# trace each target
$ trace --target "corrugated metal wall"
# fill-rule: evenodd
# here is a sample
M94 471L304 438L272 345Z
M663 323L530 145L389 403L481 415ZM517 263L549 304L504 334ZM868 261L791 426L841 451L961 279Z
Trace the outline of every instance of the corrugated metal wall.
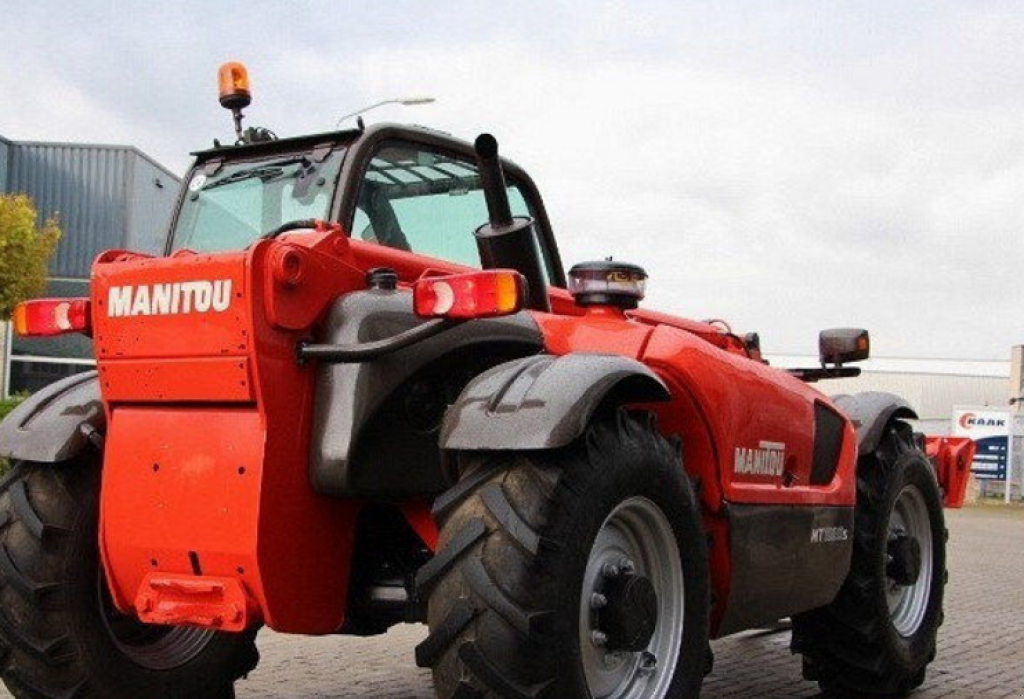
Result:
M855 393L865 391L881 391L903 396L915 409L921 418L920 428L931 434L948 434L952 428L951 419L954 406L963 405L1007 407L1009 381L1007 377L901 373L865 372L859 378L823 381L816 385L823 392L829 395Z
M171 216L176 203L180 185L179 178L142 155L133 152L130 162L131 172L131 193L129 219L125 247L132 250L156 254L163 254Z
M10 143L1 137L0 138L0 193L6 193L9 153L11 147Z
M32 196L42 218L58 214L64 232L50 270L53 277L87 277L94 256L104 249L121 247L127 236L128 216L128 163L131 152L125 148L63 144L18 143L12 153L8 188L9 192L23 192Z

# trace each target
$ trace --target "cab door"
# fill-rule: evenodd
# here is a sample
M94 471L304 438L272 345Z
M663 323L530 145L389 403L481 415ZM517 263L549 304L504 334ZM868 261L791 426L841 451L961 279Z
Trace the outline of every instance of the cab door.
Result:
M476 164L471 156L436 144L421 143L399 138L388 138L374 144L362 161L358 174L348 192L341 219L353 240L369 242L466 267L481 268L481 263L473 231L487 221L487 208ZM532 185L514 172L508 172L508 192L513 215L535 217L541 231L538 244L542 252L549 284L559 286L563 281L559 262L541 202Z

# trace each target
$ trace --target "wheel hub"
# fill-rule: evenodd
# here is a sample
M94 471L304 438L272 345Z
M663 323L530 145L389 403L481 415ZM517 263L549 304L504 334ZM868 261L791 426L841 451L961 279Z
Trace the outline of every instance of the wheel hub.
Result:
M920 629L927 616L934 575L934 540L928 507L924 495L916 485L907 485L899 494L890 513L884 563L887 602L893 627L903 637L910 638Z
M624 500L608 516L596 536L589 555L581 591L579 625L580 658L590 698L598 699L667 699L677 669L685 624L685 584L680 553L672 526L660 508L648 498L637 496Z
M922 564L922 553L920 543L915 537L904 534L899 534L889 541L887 550L889 557L887 568L887 576L899 585L908 586L916 584L920 576Z
M619 569L617 576L604 577L604 589L603 593L608 603L597 613L597 628L606 635L606 648L610 651L639 652L647 648L654 634L657 624L658 599L654 584L646 577Z

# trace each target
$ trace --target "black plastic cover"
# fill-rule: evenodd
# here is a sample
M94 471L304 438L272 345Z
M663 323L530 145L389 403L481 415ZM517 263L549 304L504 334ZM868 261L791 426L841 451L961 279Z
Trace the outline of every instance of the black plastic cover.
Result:
M471 356L494 356L490 366L509 357L535 354L544 348L539 328L526 312L512 316L468 322L423 341L370 362L351 364L325 364L318 365L312 438L309 467L313 487L322 494L341 496L399 496L428 493L442 486L437 431L428 424L416 424L417 402L443 400L443 390L435 396L418 396L414 382L427 371L433 383L438 365L447 357L451 359L450 375L469 365ZM333 304L320 342L345 345L369 342L390 337L426 322L413 313L412 295L405 291L369 290L346 294Z
M919 417L908 402L896 395L882 392L864 392L859 394L833 396L832 399L839 409L851 419L857 431L859 452L863 455L874 451L877 447L889 421L894 418L915 419Z
M821 402L815 402L815 427L812 468L810 483L813 487L831 484L836 473L843 444L843 438L846 421L832 409Z
M90 371L65 378L38 391L15 408L0 425L0 456L13 460L54 463L70 460L87 447L91 431L103 431L106 421L96 371Z
M485 372L471 382L447 413L441 435L441 448L451 450L504 450L547 449L565 446L582 435L593 414L613 393L616 400L623 403L664 401L671 397L668 388L656 374L637 360L621 356L579 353L560 356L542 355L512 361Z
M728 506L732 574L729 597L723 619L716 636L721 637L749 629L762 628L781 619L829 604L838 593L849 572L854 540L854 508L832 507L734 505Z

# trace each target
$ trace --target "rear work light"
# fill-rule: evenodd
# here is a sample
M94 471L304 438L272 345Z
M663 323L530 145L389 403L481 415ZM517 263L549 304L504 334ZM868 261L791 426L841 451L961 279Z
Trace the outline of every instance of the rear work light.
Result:
M22 337L51 336L72 333L90 334L91 330L91 304L89 298L60 298L58 299L37 299L21 303L16 306L12 320L16 332Z
M414 307L417 315L426 318L474 319L510 315L522 310L526 303L527 287L525 277L513 270L490 270L479 272L418 280L414 286Z

